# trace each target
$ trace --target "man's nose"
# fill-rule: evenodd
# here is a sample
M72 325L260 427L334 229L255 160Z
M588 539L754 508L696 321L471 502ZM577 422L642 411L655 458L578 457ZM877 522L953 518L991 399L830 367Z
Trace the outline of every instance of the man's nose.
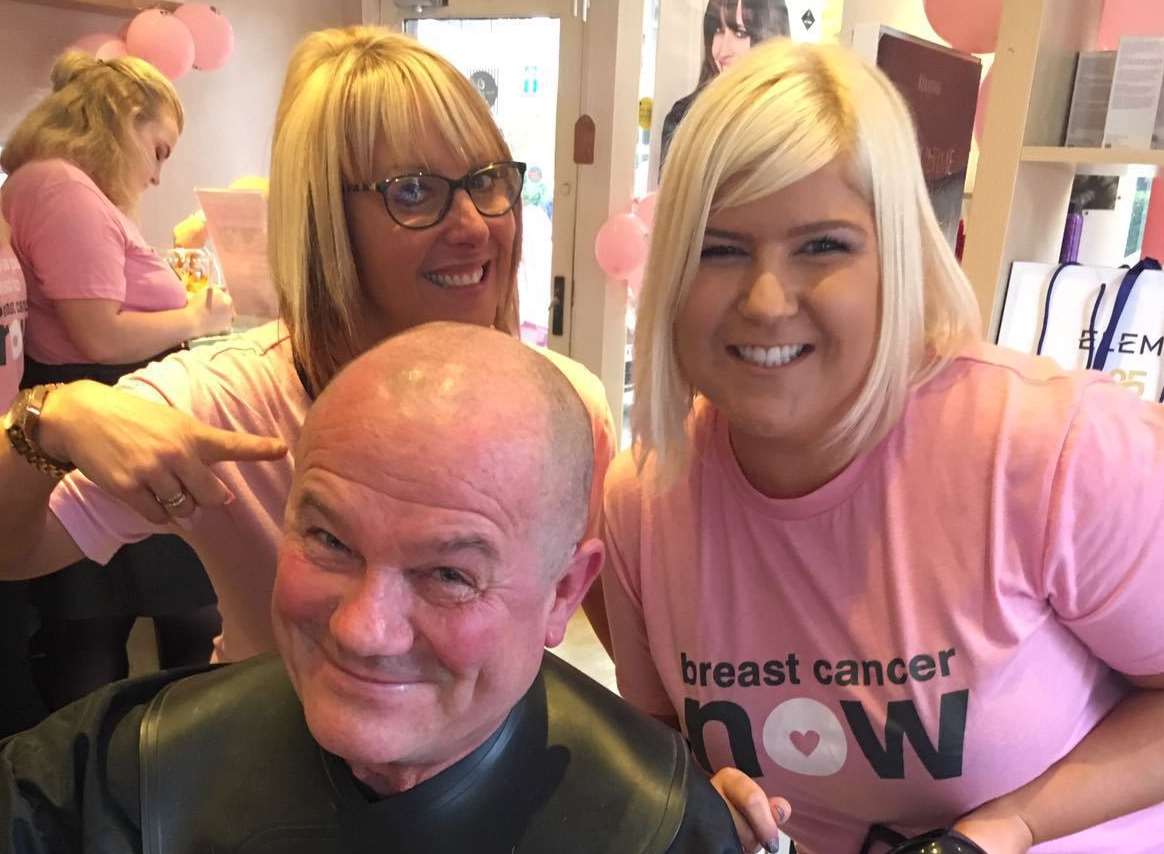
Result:
M369 570L345 595L331 617L329 627L337 643L346 650L360 656L386 656L403 655L412 648L415 637L411 622L411 597L406 582L397 574Z
M751 281L740 300L740 312L749 319L761 321L769 321L795 315L798 310L798 300L796 295L780 278L774 271L764 270L754 274Z

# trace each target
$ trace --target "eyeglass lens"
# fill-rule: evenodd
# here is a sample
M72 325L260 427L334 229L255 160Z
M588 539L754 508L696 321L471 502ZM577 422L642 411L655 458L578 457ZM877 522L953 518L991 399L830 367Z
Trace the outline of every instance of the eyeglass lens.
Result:
M389 182L382 192L389 213L397 222L407 227L425 227L436 224L447 211L455 182L438 175L413 175L399 177ZM463 184L477 210L484 216L499 216L509 211L520 196L523 176L517 166L506 163L491 166L466 177Z

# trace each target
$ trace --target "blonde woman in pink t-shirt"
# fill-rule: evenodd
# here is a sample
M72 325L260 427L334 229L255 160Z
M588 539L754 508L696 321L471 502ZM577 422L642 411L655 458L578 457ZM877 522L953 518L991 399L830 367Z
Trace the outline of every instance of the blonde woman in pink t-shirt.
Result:
M679 128L664 173L636 340L635 451L616 460L607 479L605 521L610 573L606 586L620 690L629 701L681 729L736 814L742 840L776 851L778 823L804 854L1020 852L1159 851L1164 833L1164 631L1164 407L1142 402L1097 373L1070 374L1048 362L979 343L978 305L931 212L908 108L886 77L841 48L778 43L759 47L709 85Z
M57 59L51 71L52 91L14 128L0 157L0 165L9 176L0 194L0 208L11 227L11 243L27 278L28 302L22 387L85 379L110 384L195 337L228 329L233 315L230 298L223 292L209 292L189 301L183 283L143 238L135 220L141 195L159 182L163 166L175 147L183 126L183 109L171 83L149 63L131 56L105 61L71 50ZM218 626L213 590L195 554L172 535L125 547L104 567L82 560L52 578L31 584L31 594L40 612L40 629L33 640L34 666L45 701L55 709L128 672L126 641L137 616L154 616L161 662L172 667L205 659ZM167 566L170 577L163 586L155 582L154 566Z
M359 27L311 33L293 53L276 119L269 198L270 254L282 319L216 346L175 354L125 378L117 390L81 382L49 391L29 449L0 442L0 480L15 486L0 495L0 578L46 575L81 553L101 562L119 545L163 529L179 533L202 557L219 598L224 628L215 651L219 660L235 660L273 649L270 607L276 548L294 463L291 453L310 402L350 360L390 335L432 320L457 321L517 333L516 273L521 243L521 172L476 88L448 62L413 39L380 28ZM573 383L591 416L596 466L588 531L598 533L602 478L614 452L613 430L602 383L567 356L545 352ZM56 485L51 459L78 467Z

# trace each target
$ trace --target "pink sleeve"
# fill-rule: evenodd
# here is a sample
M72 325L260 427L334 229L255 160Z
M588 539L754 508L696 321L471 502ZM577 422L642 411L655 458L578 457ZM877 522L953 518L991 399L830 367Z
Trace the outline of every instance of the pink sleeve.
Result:
M124 301L126 289L125 268L126 235L113 205L96 190L75 179L28 187L18 198L9 200L13 244L38 281L43 295L52 300L96 298Z
M156 533L175 533L171 526L155 525L78 473L74 473L64 479L53 492L50 501L50 508L85 555L96 562L104 564L123 545L141 540ZM197 353L181 352L149 365L121 379L116 387L157 403L176 407L213 426L218 426L209 407L197 406L190 370L197 365Z
M640 710L656 716L673 716L677 714L666 692L653 660L647 635L641 591L640 540L641 500L634 463L629 453L623 453L613 462L607 478L603 529L607 560L603 587L608 619L611 630L618 688L621 696Z
M1116 385L1107 382L1090 385L1082 394L1080 407L1064 443L1052 488L1045 552L1045 592L1059 619L1099 658L1116 670L1131 675L1164 674L1164 638L1160 616L1164 611L1164 406L1144 402Z

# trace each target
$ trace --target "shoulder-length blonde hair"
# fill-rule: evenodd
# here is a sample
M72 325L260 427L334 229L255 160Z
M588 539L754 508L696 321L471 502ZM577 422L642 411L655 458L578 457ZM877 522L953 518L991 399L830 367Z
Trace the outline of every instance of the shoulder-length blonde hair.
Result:
M376 141L384 143L393 162L425 164L425 139L438 134L442 143L472 166L512 158L483 98L471 83L443 58L409 37L380 28L362 26L314 32L302 41L292 55L276 120L269 201L271 263L283 318L289 329L295 354L315 392L319 392L344 364L359 353L356 325L362 293L348 231L343 198L343 185L369 182L389 176L372 174ZM493 325L513 335L518 331L516 277L521 241L520 206L514 209L516 228L511 280Z
M184 124L184 112L175 88L164 76L147 61L129 56L104 61L79 51L66 51L55 61L50 76L53 91L31 110L11 134L0 157L0 169L10 174L29 161L58 157L68 160L84 171L118 208L129 209L135 198L128 181L130 157L138 155L137 143L130 133L133 125L160 119L166 111L172 116L180 133Z
M704 232L711 212L759 200L809 176L838 157L848 160L853 179L872 207L879 249L881 287L879 332L873 360L852 407L823 440L853 456L880 438L900 416L910 387L935 374L960 347L979 335L979 314L973 292L936 223L921 169L915 131L907 106L886 76L845 49L776 39L755 49L705 88L679 128L664 170L638 320L635 348L636 400L632 420L640 468L653 454L655 475L664 485L679 475L690 461L686 425L695 390L683 376L676 356L674 326L699 265Z

